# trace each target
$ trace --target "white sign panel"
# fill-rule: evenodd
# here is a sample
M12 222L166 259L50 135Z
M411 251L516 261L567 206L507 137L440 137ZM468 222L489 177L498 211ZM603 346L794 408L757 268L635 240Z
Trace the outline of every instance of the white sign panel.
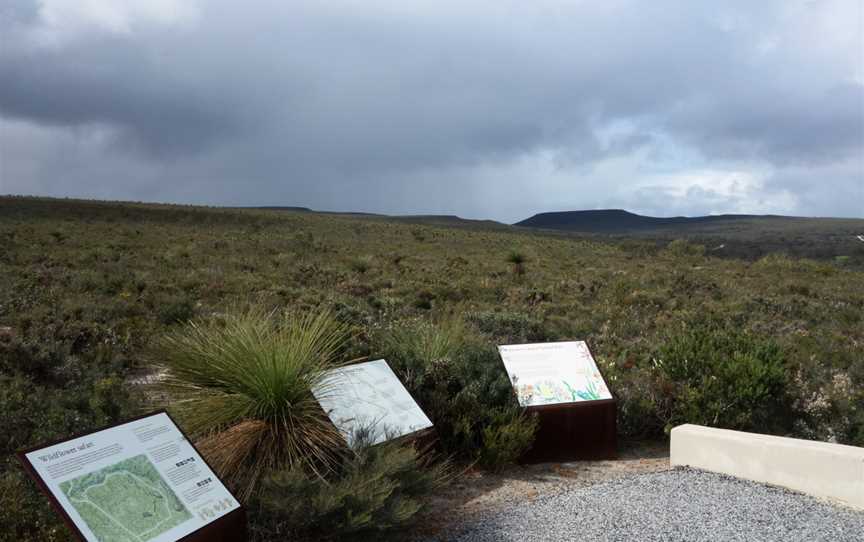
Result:
M433 425L390 368L386 361L382 359L331 370L313 393L330 419L345 437L349 444L353 444L354 431L362 428L371 430L373 444L415 432Z
M506 369L522 406L530 406L609 399L613 398L597 367L596 363L584 341L568 342L546 343L499 346L499 351Z
M86 540L90 542L122 541L127 542L173 542L240 507L239 503L223 485L169 417L163 412L26 453L25 458Z

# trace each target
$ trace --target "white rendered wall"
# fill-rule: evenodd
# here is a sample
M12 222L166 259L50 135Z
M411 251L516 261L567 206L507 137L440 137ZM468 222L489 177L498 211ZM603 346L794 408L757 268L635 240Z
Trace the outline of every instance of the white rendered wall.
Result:
M670 462L672 466L688 466L791 489L841 503L854 508L864 509L864 448L735 431L686 424L674 428L671 433Z

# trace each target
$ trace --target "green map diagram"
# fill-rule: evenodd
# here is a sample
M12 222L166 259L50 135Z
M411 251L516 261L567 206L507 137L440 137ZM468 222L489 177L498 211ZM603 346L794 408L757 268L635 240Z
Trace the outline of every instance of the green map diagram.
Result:
M122 461L60 484L60 488L100 542L145 542L174 527L192 518L191 514L164 480L146 456L142 454Z

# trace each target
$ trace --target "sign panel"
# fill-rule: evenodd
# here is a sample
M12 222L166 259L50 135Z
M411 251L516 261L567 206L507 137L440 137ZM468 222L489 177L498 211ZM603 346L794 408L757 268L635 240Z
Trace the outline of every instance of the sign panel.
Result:
M312 390L314 395L331 420L351 446L354 440L354 432L359 429L369 429L372 433L372 443L375 444L427 428L433 425L390 368L386 361L382 359L331 370L319 386Z
M611 399L611 394L585 342L581 341L498 346L499 351L506 369L522 406L531 406Z
M109 428L19 454L62 510L83 539L89 542L175 542L240 507L239 503L221 482L167 414L160 412Z

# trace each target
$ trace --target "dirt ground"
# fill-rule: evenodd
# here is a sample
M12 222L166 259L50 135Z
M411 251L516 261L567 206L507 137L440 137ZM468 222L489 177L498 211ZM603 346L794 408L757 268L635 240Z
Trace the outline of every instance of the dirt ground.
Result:
M469 520L478 513L504 507L513 503L530 501L542 496L553 494L564 489L590 485L630 475L669 470L669 454L668 443L651 442L630 444L622 447L618 458L613 460L581 461L514 466L500 473L492 473L471 469L456 475L449 485L439 490L417 522L412 534L421 537L439 534L451 527Z

